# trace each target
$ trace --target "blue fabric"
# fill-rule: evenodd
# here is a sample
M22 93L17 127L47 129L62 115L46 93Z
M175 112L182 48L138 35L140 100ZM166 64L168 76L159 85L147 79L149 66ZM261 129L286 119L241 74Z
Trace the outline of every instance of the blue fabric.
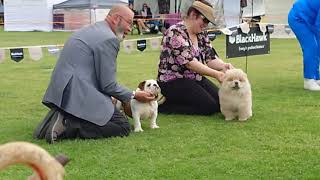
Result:
M319 72L320 50L320 14L319 16L320 10L320 0L297 0L294 4L288 15L288 21L291 28L295 34L300 44L303 53L304 73L304 78L310 79L314 79L319 80Z
M161 25L160 21L154 20L149 21L145 22L148 24L153 24L155 26L160 26Z

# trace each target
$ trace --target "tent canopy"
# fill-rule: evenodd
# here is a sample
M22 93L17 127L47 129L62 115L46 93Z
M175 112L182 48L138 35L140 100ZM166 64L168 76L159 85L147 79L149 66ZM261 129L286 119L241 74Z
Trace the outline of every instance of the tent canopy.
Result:
M0 2L0 14L3 14L4 13L4 9L2 4Z
M52 8L53 4L61 3L64 0L4 0L4 30L7 31L52 31Z
M107 9L111 8L114 4L128 4L128 0L69 0L55 5L53 5L53 9L66 9L70 8L85 9Z

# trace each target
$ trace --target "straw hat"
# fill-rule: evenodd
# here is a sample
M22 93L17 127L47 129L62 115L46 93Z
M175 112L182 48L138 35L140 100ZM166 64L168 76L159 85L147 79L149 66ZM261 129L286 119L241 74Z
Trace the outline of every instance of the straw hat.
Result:
M211 7L199 1L194 1L194 4L193 2L192 7L196 9L211 22L214 23L215 21L215 16L214 18L213 13L214 9Z

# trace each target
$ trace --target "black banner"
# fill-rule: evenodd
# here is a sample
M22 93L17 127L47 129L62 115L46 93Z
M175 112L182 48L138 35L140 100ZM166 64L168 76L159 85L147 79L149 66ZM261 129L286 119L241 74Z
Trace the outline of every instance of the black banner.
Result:
M137 40L137 49L141 51L144 51L146 48L146 40Z
M237 34L228 36L226 38L226 58L230 58L247 56L265 54L270 54L270 35L267 30L265 34L261 32L259 27L258 26L256 27L251 27L249 32L248 34L242 33L241 29L239 27L237 30Z
M209 40L212 41L216 39L216 33L212 31L209 31L207 32Z
M17 62L21 61L24 57L24 55L23 48L18 48L14 49L10 49L10 55L12 60L16 62Z

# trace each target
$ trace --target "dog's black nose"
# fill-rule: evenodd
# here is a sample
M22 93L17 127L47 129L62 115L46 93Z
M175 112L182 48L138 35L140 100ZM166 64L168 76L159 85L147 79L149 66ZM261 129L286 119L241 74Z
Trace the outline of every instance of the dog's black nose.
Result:
M235 81L235 85L238 85L240 83L237 81Z

